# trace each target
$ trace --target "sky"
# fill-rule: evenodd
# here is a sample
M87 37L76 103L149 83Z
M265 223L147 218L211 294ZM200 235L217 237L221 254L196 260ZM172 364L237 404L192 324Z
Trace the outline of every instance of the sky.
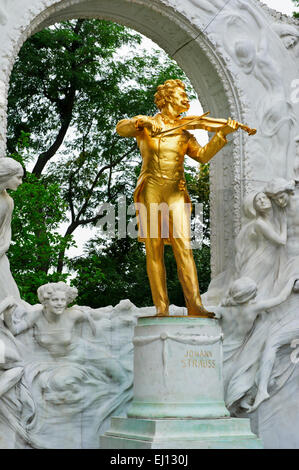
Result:
M284 13L291 16L294 10L295 11L296 11L296 7L295 9L294 4L291 0L262 0L262 2L266 4L271 8ZM298 12L298 7L297 10Z
M92 230L88 227L84 228L79 227L74 234L77 246L78 247L72 247L68 252L68 256L74 257L82 255L84 243L89 240L89 238L95 234L96 230ZM290 0L262 0L262 2L269 6L269 7L288 15L292 15L293 11L299 11L294 7L294 3ZM188 114L193 115L202 114L202 107L198 101L193 101ZM195 131L194 133L197 139L202 146L206 143L208 139L208 135L206 131ZM66 227L61 227L61 233L63 233ZM191 164L191 159L189 159L188 163ZM156 48L159 47L155 45Z

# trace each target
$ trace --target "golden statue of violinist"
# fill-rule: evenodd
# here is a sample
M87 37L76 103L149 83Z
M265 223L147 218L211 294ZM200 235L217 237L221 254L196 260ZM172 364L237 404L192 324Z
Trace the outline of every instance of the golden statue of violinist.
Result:
M145 242L148 275L153 299L158 316L169 316L169 301L167 293L166 276L164 260L164 243L171 243L177 264L178 275L183 289L188 315L213 318L214 314L209 312L203 307L199 291L197 273L190 243L190 200L186 187L184 172L184 158L186 154L200 163L207 163L227 142L226 135L235 131L240 127L252 134L256 132L231 119L225 120L206 118L206 114L200 117L193 116L182 118L181 114L189 109L189 103L184 83L178 80L168 80L162 85L158 86L154 101L160 112L153 117L139 115L130 119L122 119L117 125L116 130L120 136L136 138L143 162L134 196L137 213L139 230L139 240ZM199 128L214 131L215 135L204 147L200 146L193 135L186 130Z

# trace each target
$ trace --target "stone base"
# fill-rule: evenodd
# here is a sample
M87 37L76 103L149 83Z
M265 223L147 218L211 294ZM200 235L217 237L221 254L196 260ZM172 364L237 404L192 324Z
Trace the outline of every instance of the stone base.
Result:
M134 399L127 413L128 418L159 419L181 419L220 418L229 417L229 413L225 406L223 396L222 365L222 332L217 320L206 318L184 316L186 317L142 317L138 319L133 341L134 345Z
M101 448L106 449L262 449L261 441L251 432L249 419L233 418L207 419L142 419L114 417L111 422L111 428L101 438Z
M134 337L134 399L128 411L127 418L113 417L110 428L101 438L101 448L110 449L251 449L262 448L261 441L250 431L250 419L230 418L223 399L222 362L222 332L217 320L197 317L144 317L138 319Z

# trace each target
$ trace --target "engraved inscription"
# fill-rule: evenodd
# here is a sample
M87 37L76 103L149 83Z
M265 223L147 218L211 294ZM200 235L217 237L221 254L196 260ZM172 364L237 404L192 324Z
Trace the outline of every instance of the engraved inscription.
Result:
M181 364L183 368L214 368L216 367L216 363L214 359L212 359L212 353L211 351L203 350L198 351L194 350L187 350L185 354L183 359L181 359Z

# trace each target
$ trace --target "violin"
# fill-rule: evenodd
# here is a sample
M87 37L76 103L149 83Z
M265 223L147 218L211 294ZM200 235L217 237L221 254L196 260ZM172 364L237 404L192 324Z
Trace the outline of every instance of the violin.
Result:
M170 129L156 133L155 136L161 135L176 130L180 128L186 127L192 126L191 129L202 129L206 130L210 132L215 132L219 131L228 124L228 120L219 118L212 118L206 116L211 113L209 111L200 116L194 116L184 117L180 119L181 124L180 125ZM238 123L240 129L241 129L248 133L248 135L256 135L257 130L246 125L241 123Z

